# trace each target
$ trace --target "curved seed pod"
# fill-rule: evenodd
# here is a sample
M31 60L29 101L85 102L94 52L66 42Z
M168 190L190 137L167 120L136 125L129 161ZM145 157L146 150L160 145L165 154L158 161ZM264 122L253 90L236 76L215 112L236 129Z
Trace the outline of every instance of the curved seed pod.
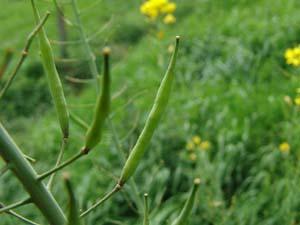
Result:
M107 118L109 114L110 104L110 80L109 61L110 49L108 48L104 48L103 52L104 58L104 70L102 78L102 89L100 97L99 95L98 97L96 105L95 110L93 121L90 127L87 132L85 146L83 150L85 152L87 152L93 148L101 141L102 133L102 128L106 119Z
M66 188L68 193L69 199L69 205L68 203L69 209L68 221L67 225L81 225L79 216L80 215L79 210L78 203L75 196L71 183L69 178L69 174L67 173L66 173L63 175L64 179Z
M41 28L39 35L39 41L41 56L43 63L44 68L46 72L49 86L52 97L55 107L58 118L63 134L64 138L68 138L69 134L69 115L65 98L61 82L55 65L54 58L51 46L44 29L45 28ZM39 23L40 19L39 13L35 5L34 0L31 0L32 5L35 18L37 24Z
M121 177L119 181L119 185L122 186L132 175L135 171L139 163L141 158L144 154L146 148L150 142L154 132L158 125L161 117L166 107L170 95L172 84L173 79L174 81L174 72L176 61L179 44L180 37L178 35L176 38L176 44L175 49L172 56L166 73L163 79L159 88L152 108L145 125L140 135L127 160L123 169Z
M191 212L193 208L194 203L196 198L196 194L200 183L200 179L198 178L197 177L194 181L194 184L189 197L184 206L179 216L172 224L173 225L187 225L187 223L188 217Z

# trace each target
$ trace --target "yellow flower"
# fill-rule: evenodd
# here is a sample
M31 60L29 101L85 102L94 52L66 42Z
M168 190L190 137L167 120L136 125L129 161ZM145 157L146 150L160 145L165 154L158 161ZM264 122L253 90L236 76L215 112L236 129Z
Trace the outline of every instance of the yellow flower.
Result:
M294 48L290 48L286 50L284 55L285 57L287 65L288 64L296 67L300 66L300 46L298 46Z
M163 22L166 24L174 24L176 21L176 19L173 14L168 14L164 17Z
M195 146L193 142L189 141L186 145L186 149L190 151L193 151L195 148Z
M208 141L203 141L200 145L200 149L205 151L210 149L211 147L211 143Z
M189 156L189 157L191 161L195 161L197 159L197 155L195 153L191 153Z
M300 97L296 97L294 100L295 103L298 107L300 104Z
M176 4L174 3L169 3L167 4L163 7L161 8L161 12L164 13L168 14L173 13L175 12L176 8Z
M199 145L201 142L201 138L200 137L196 135L197 136L193 136L192 139L192 141L194 144Z
M279 146L279 150L283 153L289 153L290 149L290 147L289 143L285 142L281 143Z
M284 102L288 105L292 105L293 104L292 100L290 96L286 95L285 97L284 95Z

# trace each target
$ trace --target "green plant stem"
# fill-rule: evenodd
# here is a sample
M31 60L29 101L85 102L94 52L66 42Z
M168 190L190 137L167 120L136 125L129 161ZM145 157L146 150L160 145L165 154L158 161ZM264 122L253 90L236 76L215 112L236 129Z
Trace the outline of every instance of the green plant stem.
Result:
M86 131L87 131L89 127L87 123L82 119L78 116L73 113L70 113L70 119L75 122L75 123Z
M27 58L29 49L34 38L43 26L49 17L50 13L51 12L47 12L46 14L40 22L28 36L25 45L25 47L23 48L21 56L16 66L13 71L10 75L8 79L0 93L0 99L4 96L10 86L15 78L18 72L26 58Z
M90 70L94 79L95 79L97 93L99 90L99 85L98 78L99 76L97 67L96 62L95 63L96 58L89 45L88 40L85 34L80 17L80 15L77 4L76 0L72 0L72 5L73 13L74 13L77 25L81 38L82 42L85 52Z
M10 169L11 165L12 164L9 164L5 165L5 166L1 168L0 173L0 178L2 176Z
M37 177L37 180L42 180L54 173L58 171L71 164L86 154L85 152L81 151L69 159L58 166L57 166L50 170L42 174Z
M11 171L15 174L16 178L20 181L27 192L29 194L32 201L39 209L51 225L65 225L66 219L61 209L52 195L47 189L43 183L36 178L38 178L37 174L28 161L24 157L22 152L14 142L0 122L0 154L6 163L13 165Z
M19 207L22 206L32 203L31 199L29 198L25 198L27 199L22 200L7 206L3 207L0 208L0 214L3 213L9 212L8 211Z
M148 201L148 195L146 192L144 195L144 216L143 225L149 225L149 216Z
M26 159L30 162L34 163L37 161L35 159L27 155L23 154Z
M102 204L116 193L120 191L122 188L118 183L114 188L101 199L98 201L88 209L81 214L80 217L80 218L84 217L94 210L95 209Z
M26 218L11 210L7 211L6 213L13 216L17 218L23 222L30 225L40 225ZM0 205L0 210L2 206L3 208L4 206L1 202Z
M112 133L113 139L114 142L117 149L120 154L118 154L121 163L123 163L127 160L126 159L125 153L119 140L121 140L120 139L115 128L111 117L109 117L108 120L109 126ZM134 179L132 179L129 183L129 185L134 196L134 198L139 212L142 208L142 204L143 206L142 200L140 199L136 183Z
M63 158L65 147L67 143L67 139L63 138L61 146L58 157L56 162L55 167L59 166L59 165L61 162ZM51 175L48 182L47 187L50 191L52 186L52 185L55 175L55 173L51 174Z
M0 80L3 77L6 71L9 66L11 61L12 61L13 55L13 51L11 49L7 49L5 53L5 54L2 65L0 67Z

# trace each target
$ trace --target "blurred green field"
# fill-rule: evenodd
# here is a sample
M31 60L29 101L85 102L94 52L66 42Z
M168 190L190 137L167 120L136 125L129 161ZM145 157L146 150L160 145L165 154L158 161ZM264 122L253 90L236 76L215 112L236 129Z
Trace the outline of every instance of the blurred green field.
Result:
M123 164L115 138L127 155L138 137L152 104L158 86L166 68L170 54L168 50L173 43L175 35L180 35L182 40L176 72L176 81L167 111L134 178L136 187L131 182L124 190L87 217L86 224L108 225L113 224L128 225L141 224L142 200L143 193L148 192L151 212L150 217L151 225L168 224L177 216L195 177L200 177L202 182L194 212L190 219L190 225L292 225L300 223L299 159L300 155L300 108L293 103L300 85L300 70L287 65L284 58L285 50L300 43L300 2L296 0L238 0L196 0L192 1L176 0L176 24L162 28L165 36L161 39L156 37L157 29L146 20L139 10L141 1L78 0L84 26L101 70L101 49L108 44L112 48L113 66L112 71L113 93L119 96L112 101L112 123L107 124L103 141L90 155L64 170L70 172L82 209L86 208L112 188L121 171ZM34 167L41 173L54 166L59 149L61 134L39 58L38 45L34 41L29 55L15 81L5 97L0 102L0 115L1 121L25 153L37 159ZM66 62L60 56L54 7L51 0L39 0L38 5L42 12L49 10L53 13L45 27L53 44L71 112L90 122L96 95L93 83L75 84L67 80L68 76L86 79L91 77L81 46L76 42L79 38L70 4L65 0L59 2L64 8L66 17L72 25L67 26L69 43L68 50L70 61ZM0 57L9 48L14 50L13 61L0 83L1 88L17 60L28 33L35 27L29 1L13 0L0 0L3 9L0 13ZM27 196L10 172L0 177L0 201L8 204ZM85 131L72 123L70 140L65 157L72 156L83 144ZM53 192L59 203L66 207L66 195L60 172L55 181ZM198 136L212 144L209 150L188 150L186 146L193 136ZM38 210L31 205L15 210L41 224L45 224ZM18 220L5 214L0 214L0 225L21 224ZM290 150L287 154L280 151L279 144L289 142ZM291 104L286 101L289 95Z

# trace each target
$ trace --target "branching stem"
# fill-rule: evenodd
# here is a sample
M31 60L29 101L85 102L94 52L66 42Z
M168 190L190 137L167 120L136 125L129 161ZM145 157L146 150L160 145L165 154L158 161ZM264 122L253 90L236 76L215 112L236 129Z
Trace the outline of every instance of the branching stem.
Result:
M21 56L16 66L13 71L10 75L8 79L0 93L0 99L4 96L11 84L15 78L18 72L26 58L27 58L29 49L34 38L43 26L49 17L50 13L51 12L47 12L46 14L40 22L28 36L26 41L25 46L22 51Z
M26 205L31 203L31 201L30 197L29 197L25 199L12 204L7 206L3 207L0 208L0 214L3 213L5 213L11 210L19 207L22 206Z

